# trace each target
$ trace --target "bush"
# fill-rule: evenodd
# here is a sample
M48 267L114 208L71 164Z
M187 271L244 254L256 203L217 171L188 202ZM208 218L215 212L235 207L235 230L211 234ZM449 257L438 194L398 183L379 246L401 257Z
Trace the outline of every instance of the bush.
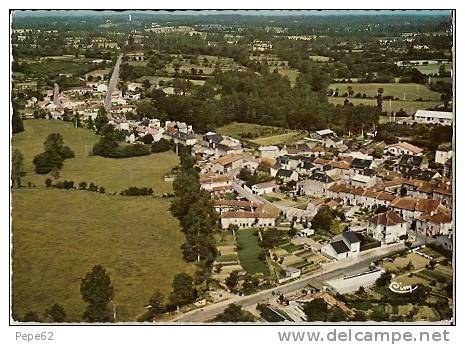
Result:
M98 186L91 182L89 185L88 190L91 191L96 192L98 190Z
M120 192L120 195L131 196L144 196L151 195L153 194L153 190L152 188L142 187L129 187L129 188Z
M46 174L54 170L58 170L62 168L63 162L66 158L72 158L75 156L73 151L67 146L63 146L63 138L61 134L57 133L53 133L48 135L44 143L45 151L35 156L33 160L33 164L35 165L35 172L39 174Z
M66 180L58 182L57 183L52 186L59 189L73 189L74 187L74 181L71 181Z
M171 143L167 140L162 138L157 142L153 142L151 146L151 150L153 153L157 153L169 151L171 148Z
M33 160L33 164L35 165L35 169L34 169L37 174L46 174L52 171L54 168L61 169L63 162L63 158L59 155L53 152L44 152L35 156Z

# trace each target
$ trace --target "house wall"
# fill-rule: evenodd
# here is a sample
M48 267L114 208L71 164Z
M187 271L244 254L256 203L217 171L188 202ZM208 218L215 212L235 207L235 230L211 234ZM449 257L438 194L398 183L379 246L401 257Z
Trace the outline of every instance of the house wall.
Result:
M257 223L255 224L259 227L274 227L275 225L275 219L273 218L257 218Z
M399 237L407 233L407 222L402 223L391 226L385 226L381 224L377 225L373 223L370 223L367 231L370 236L379 241L383 244L388 244L393 243L400 242Z
M437 150L435 154L435 163L444 164L448 159L452 157L452 150L450 151L441 151Z
M444 235L448 236L451 234L452 230L452 223L446 223L438 224L431 222L425 222L417 220L416 225L416 231L417 231L426 236Z
M256 218L221 218L221 225L223 229L227 229L230 224L236 225L240 228L248 228L254 226L255 222L256 222Z

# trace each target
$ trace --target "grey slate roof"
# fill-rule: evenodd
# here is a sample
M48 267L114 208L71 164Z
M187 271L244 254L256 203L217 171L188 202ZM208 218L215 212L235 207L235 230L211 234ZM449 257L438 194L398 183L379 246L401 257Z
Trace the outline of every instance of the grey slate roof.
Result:
M349 252L350 250L344 242L343 240L339 240L341 241L331 242L330 244L336 252L337 254L346 253L344 252Z
M351 243L356 243L360 242L359 238L358 237L354 232L350 231L344 231L342 234L343 238L346 239L347 242L353 244Z

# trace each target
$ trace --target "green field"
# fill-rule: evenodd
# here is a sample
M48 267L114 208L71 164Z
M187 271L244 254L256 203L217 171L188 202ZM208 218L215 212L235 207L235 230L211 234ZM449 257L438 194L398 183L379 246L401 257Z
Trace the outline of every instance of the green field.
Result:
M401 108L409 114L411 115L415 113L418 109L428 109L428 108L443 104L441 101L392 101L390 102L385 100L383 103L383 111L392 112L398 112ZM377 104L376 100L372 99L348 98L347 99L355 105L361 104L375 106ZM347 97L328 97L328 100L330 103L342 105Z
M79 76L84 74L90 69L90 64L84 61L63 60L50 59L39 62L28 63L22 66L24 69L23 73L30 77L35 77L33 76L42 77L46 76L51 77L60 74L70 74L74 76Z
M37 186L44 186L44 182L48 175L39 175L34 173L34 168L32 161L35 155L43 151L43 142L48 134L58 132L62 134L66 145L70 146L75 153L76 157L65 161L63 167L60 171L60 179L72 180L77 184L82 181L93 183L106 188L107 192L118 192L130 186L152 187L156 196L171 191L171 184L163 180L164 175L170 171L177 163L178 159L173 152L168 152L138 157L119 159L105 158L98 156L88 156L93 144L98 141L99 137L89 130L81 128L74 128L71 123L57 120L24 120L25 131L14 135L12 145L23 153L26 175L22 180L25 186L29 181Z
M241 264L248 273L253 274L258 273L262 273L268 277L269 273L268 265L263 261L258 258L258 256L263 249L259 245L257 236L254 236L255 229L242 229L237 232L237 240L240 247L241 248L238 253L239 259Z
M401 101L414 101L420 98L424 100L437 101L441 102L441 94L431 90L423 85L411 83L334 83L328 87L334 90L338 87L340 95L347 92L347 88L350 86L354 89L354 94L361 93L361 94L365 93L369 97L374 97L377 95L379 87L384 89L383 96L392 96L399 99Z
M273 145L293 143L303 138L304 134L299 131L295 131L277 127L246 123L233 122L227 125L217 128L217 132L223 135L226 135L240 139L244 139L258 145Z
M79 321L85 306L81 299L79 290L80 280L95 264L101 264L109 271L115 291L114 303L116 307L118 320L135 320L136 315L144 311L144 306L155 289L159 288L166 295L170 292L173 276L180 271L192 272L192 266L183 262L180 249L183 239L177 220L172 217L168 210L169 203L167 199L144 197L140 198L113 196L83 191L20 189L13 192L13 295L13 310L20 316L29 311L41 313L56 302L63 305L71 321Z

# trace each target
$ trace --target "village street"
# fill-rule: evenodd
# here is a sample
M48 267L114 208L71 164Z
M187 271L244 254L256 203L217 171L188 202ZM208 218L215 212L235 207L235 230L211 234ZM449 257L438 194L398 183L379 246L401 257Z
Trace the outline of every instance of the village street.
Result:
M340 278L368 271L370 264L376 261L390 256L405 249L405 244L396 244L368 250L356 257L348 259L336 261L323 265L321 270L317 272L294 281L277 287L246 296L235 296L230 299L182 314L177 316L171 321L184 322L204 322L213 318L224 311L227 306L232 303L239 304L244 307L250 306L262 302L266 302L277 293L290 294L297 292L310 286L322 286L324 282L331 279ZM413 243L412 248L423 245L423 239Z

